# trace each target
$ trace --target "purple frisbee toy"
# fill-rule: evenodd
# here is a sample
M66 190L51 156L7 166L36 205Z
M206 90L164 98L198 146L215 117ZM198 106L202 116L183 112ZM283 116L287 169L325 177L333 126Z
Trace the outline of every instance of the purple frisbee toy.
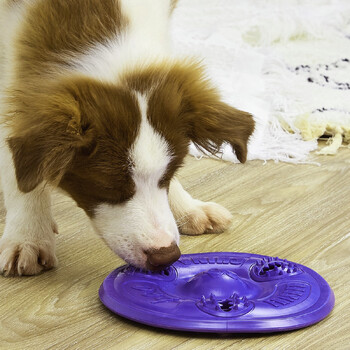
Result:
M244 253L203 253L197 254L182 255L180 259L171 266L159 272L147 272L128 265L117 268L105 279L99 290L100 299L105 306L114 312L129 319L152 326L175 330L202 332L229 333L256 333L286 331L302 328L318 322L327 316L334 306L334 294L325 280L314 271L302 265L278 258Z

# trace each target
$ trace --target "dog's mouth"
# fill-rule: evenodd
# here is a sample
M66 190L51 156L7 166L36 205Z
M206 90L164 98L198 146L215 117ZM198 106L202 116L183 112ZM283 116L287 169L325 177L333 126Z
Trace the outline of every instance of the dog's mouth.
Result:
M146 265L146 270L148 270L152 272L159 272L163 270L164 270L171 265L171 263L164 265L154 265L150 263L147 260Z

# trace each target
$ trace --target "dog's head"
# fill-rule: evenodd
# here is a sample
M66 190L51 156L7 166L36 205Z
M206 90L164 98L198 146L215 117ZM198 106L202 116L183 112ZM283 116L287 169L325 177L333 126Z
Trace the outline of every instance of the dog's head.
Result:
M23 86L24 92L16 92L14 103L13 132L8 141L13 157L19 189L27 193L46 180L65 190L89 216L96 231L116 253L128 262L140 267L153 268L157 265L170 263L179 257L179 233L168 203L168 190L171 179L182 164L191 141L204 150L215 153L224 141L230 143L240 161L246 161L248 137L253 133L254 123L252 117L247 113L239 111L221 102L218 95L204 78L200 67L195 64L175 64L151 67L129 73L116 85L108 84L83 77L71 77L53 85L47 84L44 91L38 92L38 87Z

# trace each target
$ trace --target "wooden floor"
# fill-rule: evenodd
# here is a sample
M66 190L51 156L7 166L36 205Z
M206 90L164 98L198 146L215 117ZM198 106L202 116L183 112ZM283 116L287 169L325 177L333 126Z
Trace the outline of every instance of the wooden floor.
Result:
M235 165L219 161L187 159L187 165L180 173L183 184L194 196L204 200L214 200L226 206L234 215L232 227L221 235L205 235L198 237L182 236L181 249L183 253L214 251L230 251L247 252L278 256L307 265L323 275L332 287L336 296L336 305L330 316L316 325L302 330L280 334L264 335L232 335L226 336L165 331L141 325L116 316L103 307L98 298L98 288L107 274L123 263L94 235L84 214L72 201L60 195L55 195L54 211L60 230L57 241L58 268L35 277L19 278L0 278L0 349L155 349L304 349L350 349L350 201L350 149L342 148L337 156L316 158L322 165L294 165L279 163L255 161L242 165ZM4 226L4 208L0 203L0 233Z

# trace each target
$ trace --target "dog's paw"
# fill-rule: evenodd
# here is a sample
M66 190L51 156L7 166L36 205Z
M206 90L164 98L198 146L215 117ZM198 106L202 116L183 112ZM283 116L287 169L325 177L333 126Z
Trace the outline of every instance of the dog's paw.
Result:
M195 202L196 204L186 210L182 217L178 219L178 225L179 229L182 234L191 235L197 235L207 233L221 233L228 227L232 220L232 216L230 212L225 208L218 204L211 202L204 202L197 200Z
M0 239L0 274L7 276L35 275L40 273L40 272L57 266L57 260L52 243L47 241L36 242L28 241L15 241L4 237Z

